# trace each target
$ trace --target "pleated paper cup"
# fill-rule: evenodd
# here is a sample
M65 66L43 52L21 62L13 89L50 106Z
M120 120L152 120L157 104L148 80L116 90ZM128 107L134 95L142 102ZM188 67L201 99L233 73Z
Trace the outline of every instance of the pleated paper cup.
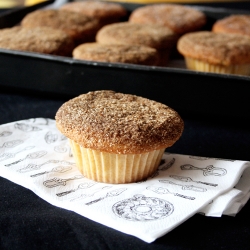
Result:
M188 69L206 72L217 73L229 74L246 75L250 75L250 64L244 64L230 65L228 66L211 64L206 62L188 57L185 57L185 62Z
M160 163L163 154L165 149L155 150L150 152L139 154L118 154L103 152L95 150L82 147L74 141L70 140L71 149L77 166L80 171L85 177L98 182L118 184L136 182L141 181L152 175L157 169Z

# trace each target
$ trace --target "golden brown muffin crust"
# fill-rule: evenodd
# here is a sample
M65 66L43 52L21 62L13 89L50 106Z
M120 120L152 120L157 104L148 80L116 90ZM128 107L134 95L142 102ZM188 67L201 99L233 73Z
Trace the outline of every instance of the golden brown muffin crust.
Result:
M73 2L67 3L61 6L61 10L69 11L78 12L87 16L95 17L101 20L105 20L109 19L112 20L112 19L116 20L127 15L127 11L122 5L114 3L103 2L97 1L82 1L80 2Z
M151 100L133 95L118 93L111 91L97 91L84 94L70 100L62 105L56 113L56 124L59 130L67 137L73 140L84 147L111 153L126 154L136 154L148 152L153 150L172 146L179 138L183 132L184 124L177 112L165 105Z
M49 54L65 56L71 56L72 51L74 47L73 41L68 35L61 31L45 27L38 27L30 29L17 26L12 28L8 28L0 30L0 48L16 50L34 52Z
M225 65L226 66L234 64L246 64L250 63L250 40L247 36L243 36L234 34L229 34L215 33L207 31L203 31L199 32L195 32L183 35L179 40L177 46L178 51L184 56L189 57L207 62L213 64Z
M74 59L98 61L107 62L130 63L144 65L158 65L159 59L158 52L154 49L149 47L136 45L110 45L95 43L85 43L80 45L74 49L73 54Z
M233 15L226 17L215 22L212 28L212 31L218 33L228 33L245 35L250 36L250 15Z
M97 33L96 37L96 41L103 44L133 44L144 45L158 49L160 49L172 47L173 43L177 40L177 36L170 30L158 25L148 25L138 24L126 22L121 22L123 23L118 23L107 25L100 29Z
M156 24L164 26L169 28L173 31L178 34L183 34L189 32L198 30L205 25L206 21L206 17L204 13L200 11L193 8L179 5L175 4L156 4L154 5L148 5L135 9L131 14L129 18L129 22L145 24Z
M31 28L38 27L48 27L64 31L76 41L81 42L90 41L95 35L100 26L99 25L99 20L92 17L85 16L78 13L63 11L58 10L54 9L47 9L43 10L37 10L26 15L23 19L21 23L23 27Z

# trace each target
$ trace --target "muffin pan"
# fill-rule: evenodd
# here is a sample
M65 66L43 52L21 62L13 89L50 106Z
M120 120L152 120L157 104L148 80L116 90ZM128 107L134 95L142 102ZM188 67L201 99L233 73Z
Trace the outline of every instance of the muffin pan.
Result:
M177 54L172 59L168 67L160 67L142 66L130 64L108 63L75 60L69 57L52 56L48 55L28 52L23 52L0 49L0 87L1 91L6 91L13 90L25 93L30 93L34 95L51 95L56 98L61 97L71 98L83 93L96 90L107 89L138 95L161 102L168 105L176 110L183 116L205 116L210 115L211 117L218 118L228 117L234 119L246 119L246 115L250 112L249 96L250 86L250 77L245 76L197 72L185 69L184 61L182 57ZM19 23L22 18L28 13L47 4L53 3L55 1L47 1L49 2L29 7L3 13L0 16L0 28L9 27ZM207 7L195 5L194 7L199 9L205 13L208 19L207 25L203 29L210 29L212 24L218 19L233 14L250 13L243 10ZM136 4L122 4L126 7L129 12L142 5Z

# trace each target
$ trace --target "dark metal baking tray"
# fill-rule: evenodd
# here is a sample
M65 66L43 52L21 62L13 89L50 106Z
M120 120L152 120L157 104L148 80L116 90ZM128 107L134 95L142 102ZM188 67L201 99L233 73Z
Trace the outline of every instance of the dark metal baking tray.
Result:
M105 63L75 60L68 57L53 56L35 53L14 51L0 49L0 91L17 91L30 93L34 95L53 95L55 98L62 97L70 98L89 91L104 89L110 89L121 92L135 94L159 101L166 104L175 109L183 115L193 116L209 116L217 118L246 119L250 111L249 92L250 94L250 77L233 75L198 72L187 70L182 68L168 67L159 67L141 66L129 64ZM245 11L206 7L207 6L195 6L205 12L208 18L208 25L211 25L215 20L233 13L249 13ZM139 6L135 4L125 4L125 7L130 11ZM0 24L3 17L4 16L0 16Z

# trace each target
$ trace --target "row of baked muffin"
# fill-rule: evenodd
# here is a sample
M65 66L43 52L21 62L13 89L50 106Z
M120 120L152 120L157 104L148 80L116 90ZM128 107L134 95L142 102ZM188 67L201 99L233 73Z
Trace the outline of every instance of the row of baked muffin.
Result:
M250 51L249 37L238 35L214 34L219 30L207 31L198 31L207 23L205 14L194 8L173 4L160 4L148 5L135 9L129 17L128 21L122 20L129 14L121 4L95 1L68 2L58 10L38 10L27 15L22 21L20 26L0 31L0 48L14 49L67 56L72 56L76 59L109 62L115 62L141 64L145 65L166 66L169 58L169 54L177 47L179 52L186 58L187 67L191 69L214 72L244 74L249 75ZM243 26L249 27L250 17L244 16L248 23ZM237 23L234 18L233 24Z
M177 5L159 5L159 9L163 9L169 13L171 28L158 24L141 24L136 22L136 10L130 16L130 20L122 23L123 19L128 17L127 11L122 5L115 3L92 1L82 1L80 2L72 2L65 4L58 10L53 9L39 10L31 13L24 17L20 26L8 29L1 30L0 39L0 47L5 48L67 56L72 56L73 49L76 48L73 53L74 57L78 59L111 62L131 63L149 65L158 65L165 66L167 62L169 53L177 41L179 34L199 28L206 22L205 14L193 9ZM175 16L179 16L174 22ZM75 47L82 44L81 47Z

